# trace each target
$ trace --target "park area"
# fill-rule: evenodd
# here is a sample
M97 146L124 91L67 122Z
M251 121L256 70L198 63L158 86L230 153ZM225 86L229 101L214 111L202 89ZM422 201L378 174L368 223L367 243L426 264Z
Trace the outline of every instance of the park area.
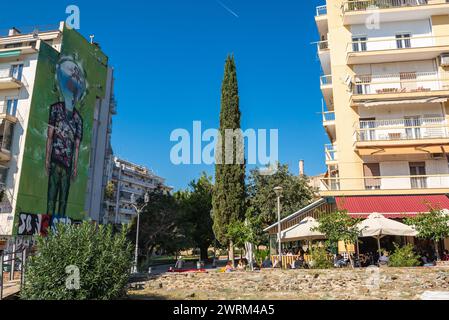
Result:
M286 270L276 269L263 269L259 271L248 271L224 273L219 270L208 270L204 272L164 273L153 275L138 289L132 289L128 291L130 299L158 300L162 299L203 300L220 300L224 299L237 300L371 300L418 300L445 296L449 291L449 266L434 267L394 268L389 267L379 268L346 268L321 270L317 269Z

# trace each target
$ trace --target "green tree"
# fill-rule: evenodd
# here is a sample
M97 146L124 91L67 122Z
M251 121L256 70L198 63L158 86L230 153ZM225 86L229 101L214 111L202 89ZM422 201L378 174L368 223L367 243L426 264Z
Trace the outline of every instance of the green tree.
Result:
M183 222L186 232L186 237L190 239L194 245L200 249L200 259L204 261L208 259L208 249L214 240L215 239L212 227L213 223L211 215L212 207L212 197L213 189L212 178L203 172L198 180L193 180L189 185L189 189L179 192L175 195L180 202L183 209Z
M149 202L142 212L140 217L139 240L139 260L143 257L149 258L156 248L169 253L176 253L180 250L191 247L192 245L186 235L187 234L186 227L183 223L183 209L176 197L170 194L164 192L163 188L158 188L149 194ZM128 236L131 241L135 244L136 230L136 218L134 218ZM138 199L138 205L142 205L142 199Z
M246 196L245 185L245 164L241 157L244 153L242 149L243 145L241 135L231 140L232 144L231 147L226 140L226 132L233 130L240 130L240 121L241 115L239 107L239 98L237 76L234 56L228 56L226 61L222 86L219 137L216 150L215 181L215 185L213 195L213 227L214 233L218 241L229 246L229 256L232 262L234 262L233 240L228 237L228 229L229 225L237 221L243 221L245 213L245 200ZM232 157L225 156L231 154Z
M252 216L256 215L259 216L260 222L265 228L277 221L277 206L276 195L273 190L277 186L283 186L281 218L285 217L297 211L307 205L313 198L313 189L308 185L308 181L306 177L293 175L289 170L288 165L282 165L278 164L278 169L276 173L272 175L261 175L258 169L251 170L248 182L248 198L249 210Z
M431 208L430 213L422 213L415 216L416 217L409 218L405 220L406 224L414 226L418 233L417 237L434 241L435 249L437 260L440 260L439 243L442 239L443 240L449 236L449 215L444 213L442 210Z
M355 219L349 216L346 211L337 211L329 214L323 214L318 220L319 226L314 229L322 233L326 236L328 245L331 247L336 245L339 241L343 241L345 245L345 249L351 261L352 266L352 259L349 253L348 246L351 243L357 243L360 232L356 224L361 220Z
M55 231L50 231L47 237L37 237L37 254L29 258L25 274L25 284L21 294L21 298L31 300L107 300L121 298L126 294L126 288L132 264L132 246L126 238L126 229L119 233L113 233L111 226L97 226L89 222L85 222L78 226L59 224L55 225ZM79 273L79 282L76 280Z

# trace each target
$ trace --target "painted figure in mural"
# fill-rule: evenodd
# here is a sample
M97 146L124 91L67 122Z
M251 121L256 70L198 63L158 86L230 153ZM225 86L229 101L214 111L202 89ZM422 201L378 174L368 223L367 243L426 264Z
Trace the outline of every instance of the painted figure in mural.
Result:
M80 64L71 57L62 57L56 67L56 78L60 94L62 95L63 101L57 102L50 106L46 148L46 157L45 166L49 177L47 201L47 213L54 218L57 217L65 217L70 187L70 183L77 178L78 168L78 160L80 145L83 135L83 120L79 112L79 106L86 93L86 77Z

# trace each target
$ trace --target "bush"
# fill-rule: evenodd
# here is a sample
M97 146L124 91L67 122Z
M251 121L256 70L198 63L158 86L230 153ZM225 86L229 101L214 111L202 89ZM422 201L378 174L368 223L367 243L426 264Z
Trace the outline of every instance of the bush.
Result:
M261 250L255 250L254 252L255 258L258 263L262 263L265 259L266 257L270 255L270 250L268 249L263 250L263 249Z
M126 229L120 233L114 234L111 227L97 226L85 221L82 225L75 226L60 224L56 225L54 231L50 231L47 237L38 237L37 242L37 254L29 258L25 273L25 284L21 294L21 299L36 300L101 300L122 298L126 293L126 288L133 260L132 247L126 238ZM79 269L79 286L75 281Z
M312 265L310 267L313 269L328 269L333 267L333 263L328 251L326 247L314 247L312 251L311 252L311 261L313 261Z
M405 246L401 247L399 247L396 243L395 244L394 243L395 249L394 253L390 255L389 260L389 266L394 267L412 267L420 265L419 257L413 250L413 245L409 244Z

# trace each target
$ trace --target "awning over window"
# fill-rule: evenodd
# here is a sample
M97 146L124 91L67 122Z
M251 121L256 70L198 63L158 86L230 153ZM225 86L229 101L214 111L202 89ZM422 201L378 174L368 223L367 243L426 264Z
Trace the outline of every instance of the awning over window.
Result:
M413 104L434 103L439 103L446 102L448 98L433 97L429 97L431 98L419 99L409 99L393 100L373 101L369 101L357 103L357 105L367 107L371 107L385 105L409 104Z
M375 212L383 214L386 218L400 218L424 212L429 212L429 208L431 207L439 209L449 209L449 198L445 195L403 195L399 196L360 196L336 197L336 202L338 210L346 210L351 216L355 217L366 218L370 214Z

